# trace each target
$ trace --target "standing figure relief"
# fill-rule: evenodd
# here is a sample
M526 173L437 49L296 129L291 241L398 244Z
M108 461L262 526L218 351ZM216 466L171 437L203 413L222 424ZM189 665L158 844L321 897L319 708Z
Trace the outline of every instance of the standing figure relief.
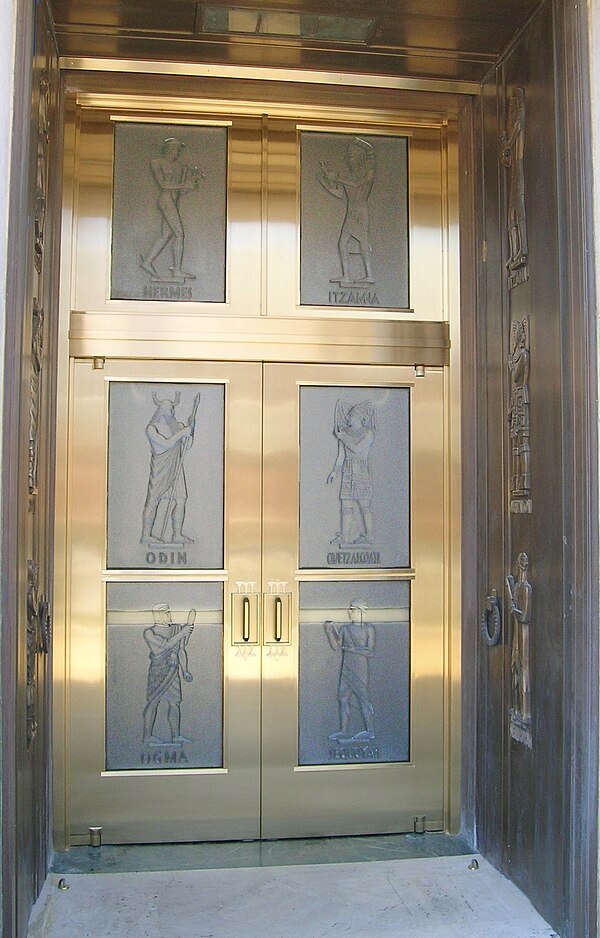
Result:
M511 669L511 693L512 697L511 720L511 735L531 748L531 691L530 668L530 627L532 615L532 587L528 579L529 558L525 552L519 552L516 562L516 579L510 574L506 579L512 624Z
M509 246L509 257L505 265L514 278L509 280L509 287L513 287L527 277L514 277L514 273L527 265L529 251L525 199L524 153L525 145L525 94L523 89L519 88L510 99L507 131L502 134L500 150L500 161L509 171L507 222Z
M370 460L371 448L375 439L376 421L376 411L374 402L364 401L353 405L338 399L334 415L334 435L339 443L335 464L327 479L327 484L332 484L341 472L340 497L340 529L330 543L343 547L358 545L371 545L374 541L372 505L372 482Z
M188 684L194 680L189 670L187 645L193 631L196 614L196 609L190 610L186 625L173 623L169 604L160 603L153 606L153 625L144 630L143 635L150 652L150 661L148 673L146 701L143 713L143 740L145 745L153 747L171 744L182 745L193 741L181 733L181 713L182 693L181 676ZM166 740L155 735L155 725L160 704L166 704L170 740Z
M531 489L530 456L530 412L529 389L530 354L526 319L513 322L513 346L508 358L508 366L511 384L508 413L511 444L511 497L516 498L529 498Z
M160 216L160 232L146 254L139 255L139 264L155 281L177 283L196 279L196 275L183 269L183 263L185 244L185 231L179 208L179 204L182 193L197 189L205 174L183 162L180 158L184 143L175 137L168 137L163 143L161 156L150 161L152 175L159 189L157 205ZM168 246L170 251L169 275L163 276L156 269L155 262Z
M188 494L184 465L185 456L193 445L197 411L200 400L199 392L195 397L193 407L187 424L183 424L176 419L175 408L180 402L179 391L172 400L168 399L161 400L153 391L153 400L157 408L146 428L146 435L150 445L150 469L147 494L143 512L141 544L168 544L176 546L193 543L193 539L183 534L183 530ZM155 529L159 507L163 502L165 507L159 534ZM170 537L165 539L168 530Z
M341 276L334 277L330 281L344 287L366 285L375 283L368 200L371 192L375 175L375 156L373 148L367 141L359 137L354 137L347 146L343 169L336 172L321 160L317 178L322 187L335 198L345 200L346 210L338 241L338 251L342 269ZM352 253L360 255L364 270L357 273L351 258Z
M350 603L348 611L349 622L338 626L330 620L326 621L324 627L331 648L335 651L341 649L342 657L338 689L339 719L340 723L339 730L331 733L328 739L338 742L362 742L375 739L374 718L374 709L370 694L370 661L375 651L376 633L373 625L365 622L367 603L356 600ZM352 734L350 728L353 707L360 712L364 729Z

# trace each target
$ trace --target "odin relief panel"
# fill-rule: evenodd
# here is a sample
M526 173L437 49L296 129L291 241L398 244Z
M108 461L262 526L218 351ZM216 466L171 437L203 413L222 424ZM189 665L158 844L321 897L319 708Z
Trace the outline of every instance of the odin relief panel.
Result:
M408 146L406 137L314 132L302 132L301 140L301 304L323 306L359 306L403 309L409 307L408 232Z
M410 392L409 388L369 387L304 386L300 390L300 567L307 568L404 568L410 566Z
M121 122L115 124L112 230L111 299L213 302L225 303L227 155L227 130L223 127L204 127L181 125Z
M112 583L107 585L106 662L106 767L108 771L165 768L206 768L222 766L223 630L222 584Z
M378 762L400 762L409 760L410 712L410 585L406 582L353 582L301 583L300 590L299 765Z
M171 384L144 382L112 381L109 392L107 542L107 567L114 569L150 568L163 569L219 569L223 567L224 423L225 392L223 384Z

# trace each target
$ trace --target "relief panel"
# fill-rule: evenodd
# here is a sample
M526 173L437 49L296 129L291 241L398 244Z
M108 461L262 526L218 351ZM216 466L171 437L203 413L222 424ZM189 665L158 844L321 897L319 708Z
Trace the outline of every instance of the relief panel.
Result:
M367 387L305 386L300 389L300 567L305 568L404 568L410 566L410 389L404 388Z
M223 567L224 384L175 384L112 381L109 395L107 544L107 567L114 569L150 568L163 569L219 569Z
M222 767L223 664L223 597L221 583L112 583L107 585L106 638L106 767L108 771L165 768L205 768Z
M509 255L506 265L508 276L508 286L510 291L529 279L527 218L525 200L525 180L524 167L525 145L525 91L519 87L510 98L507 128L501 137L500 160L508 171L507 231L508 235Z
M226 240L227 128L178 125L122 122L115 125L111 281L111 299L225 302Z
M408 143L405 137L370 135L355 136L339 133L301 132L301 304L323 306L359 306L403 309L409 307L408 236Z
M410 729L410 585L406 582L353 581L349 582L301 583L300 589L299 765L408 761Z

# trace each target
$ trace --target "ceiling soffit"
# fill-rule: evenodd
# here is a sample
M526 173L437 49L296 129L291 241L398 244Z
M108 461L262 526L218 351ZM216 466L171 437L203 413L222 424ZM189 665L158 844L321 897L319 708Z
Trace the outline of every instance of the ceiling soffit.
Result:
M221 2L200 3L187 0L95 0L50 0L61 56L121 58L287 68L302 68L478 82L540 3L536 0L432 0L324 0L320 3L309 0L269 0L261 3L236 0L230 5Z

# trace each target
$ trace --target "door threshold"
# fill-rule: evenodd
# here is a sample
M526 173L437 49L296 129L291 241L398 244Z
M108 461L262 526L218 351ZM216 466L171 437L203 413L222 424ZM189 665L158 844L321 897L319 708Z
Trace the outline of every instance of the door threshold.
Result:
M235 841L199 843L81 846L54 854L50 871L59 874L141 872L262 867L367 862L382 860L430 858L436 857L469 855L473 850L466 840L457 835L439 833L369 835L262 841Z

